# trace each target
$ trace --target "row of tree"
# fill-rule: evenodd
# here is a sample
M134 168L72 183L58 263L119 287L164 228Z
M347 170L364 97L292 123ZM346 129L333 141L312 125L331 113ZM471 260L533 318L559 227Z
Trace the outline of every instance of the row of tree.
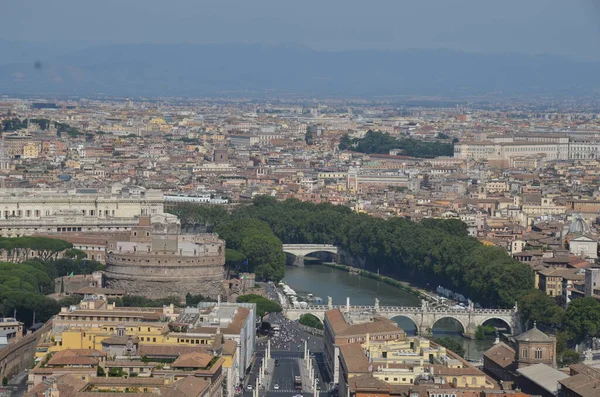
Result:
M59 253L68 249L72 249L73 245L66 241L58 239L42 237L24 236L22 237L10 238L0 237L0 255L5 252L9 261L28 260L30 256L31 251L35 251L38 257L44 260L46 260L57 257Z
M261 321L264 316L271 313L278 313L282 311L282 307L276 302L272 301L267 298L260 295L254 294L249 294L245 295L241 295L235 300L239 303L256 303L256 314Z
M414 157L427 158L432 158L440 156L453 156L453 144L440 141L424 141L411 138L397 138L393 137L387 133L369 130L363 138L351 138L347 133L342 137L339 146L339 150L351 150L368 154L387 154L394 149L400 149L402 155Z
M14 131L27 128L28 119L11 118L2 120L0 126L2 130L7 132ZM59 137L63 132L71 136L83 135L83 133L76 128L64 123L56 122L54 123ZM39 125L41 130L45 130L49 128L51 120L47 119L31 119L28 121Z
M72 274L84 274L103 269L103 265L99 262L88 260L82 251L72 249L72 244L63 240L40 237L20 237L16 238L0 238L0 252L6 255L9 260L18 260L23 262L0 262L0 315L5 316L12 316L16 314L16 318L28 325L34 322L45 322L52 316L60 311L60 307L68 302L61 302L46 296L55 292L54 282L55 278ZM72 257L56 258L60 252L67 254ZM35 258L29 258L33 250L37 254Z
M229 214L224 210L205 206L183 205L175 210L185 224L203 225L217 231L227 242L227 246L240 251L247 256L251 269L258 269L262 278L279 280L283 275L285 258L280 247L282 243L335 244L352 257L365 264L365 269L399 279L433 287L440 285L462 294L487 307L512 307L519 296L533 287L534 275L529 266L514 260L501 248L484 246L475 239L468 236L466 225L458 220L443 220L427 219L417 223L404 218L382 219L355 213L346 207L327 204L315 204L294 200L278 201L268 196L257 196L251 205L240 207Z
M561 337L565 340L579 343L590 337L600 337L600 303L593 298L589 297L577 299L570 302L566 310L557 304L555 299L547 295L542 290L532 290L523 295L519 301L519 310L521 314L521 318L529 325L536 323L546 329L551 330L557 333L562 333Z
M257 278L265 280L272 280L277 281L282 279L284 275L286 259L280 239L275 236L267 223L257 219L246 218L242 219L233 219L218 226L217 231L221 237L226 240L228 248L229 247L244 255L245 259L240 270L247 271L255 273Z

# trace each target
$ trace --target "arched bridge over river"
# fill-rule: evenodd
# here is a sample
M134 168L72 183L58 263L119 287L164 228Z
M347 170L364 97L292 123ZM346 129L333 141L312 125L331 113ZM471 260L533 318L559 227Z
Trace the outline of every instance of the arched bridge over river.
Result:
M377 315L392 319L398 317L407 317L416 324L418 335L430 336L436 322L445 318L452 318L463 326L463 335L470 338L474 338L477 327L490 320L500 320L508 326L513 334L520 334L520 323L517 305L512 309L475 309L472 304L462 309L446 307L430 307L428 303L424 301L421 307L380 306L377 298L374 306L351 306L348 298L347 305L333 305L330 298L328 305L311 305L306 308L289 308L285 310L286 317L292 320L297 320L302 315L307 313L315 315L323 321L325 312L336 308L344 312L352 312Z
M326 252L337 255L338 253L338 247L334 245L326 244L283 244L283 251L295 257L294 265L299 266L304 266L304 257L312 253L321 252Z

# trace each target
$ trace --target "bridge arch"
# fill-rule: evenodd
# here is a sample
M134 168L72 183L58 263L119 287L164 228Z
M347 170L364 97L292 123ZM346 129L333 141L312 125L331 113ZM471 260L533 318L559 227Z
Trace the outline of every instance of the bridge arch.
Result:
M419 331L419 326L416 318L408 314L398 314L396 315L390 316L390 320L391 320L397 323L399 327L403 329L408 335L417 335ZM408 322L412 324L412 326L409 330L407 326ZM404 319L406 321L400 321Z
M442 316L437 316L431 324L431 331L433 334L433 330L436 325L440 320L447 319L451 319L461 325L462 329L462 333L466 333L468 330L468 324L465 324L464 321L457 316L453 315L440 315Z
M509 330L511 334L514 334L515 330L513 328L512 321L507 320L507 319L500 316L491 316L484 319L478 324L476 325L485 325L485 323L491 320L494 320L499 321L505 324Z

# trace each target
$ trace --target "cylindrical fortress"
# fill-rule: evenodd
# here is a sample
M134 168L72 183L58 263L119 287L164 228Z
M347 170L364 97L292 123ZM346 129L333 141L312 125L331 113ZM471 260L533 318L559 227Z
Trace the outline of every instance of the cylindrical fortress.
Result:
M174 295L182 297L189 293L214 297L221 292L221 284L224 277L225 251L225 243L213 234L205 234L185 235L179 234L179 221L171 215L161 215L150 218L141 218L138 226L132 229L128 241L110 241L107 250L105 275L106 283L110 288L121 289L132 295L141 295L155 299Z

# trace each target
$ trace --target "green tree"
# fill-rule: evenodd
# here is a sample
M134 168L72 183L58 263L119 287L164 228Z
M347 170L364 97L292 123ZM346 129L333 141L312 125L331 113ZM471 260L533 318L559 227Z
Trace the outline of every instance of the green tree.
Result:
M84 296L76 294L73 294L59 300L59 305L62 307L66 307L79 304L84 297Z
M489 335L493 335L496 331L495 327L490 325L479 325L477 327L475 335L476 339L480 340L485 339L485 337Z
M307 313L300 316L299 321L299 323L303 325L321 330L323 330L323 324L320 319L312 314Z
M580 342L586 337L600 337L600 303L591 297L584 298L573 300L568 306L564 320L565 326L565 330L568 334L570 338L576 342Z
M567 367L573 364L576 364L582 361L582 357L581 356L577 351L569 349L564 350L559 356L559 360L558 361L559 367Z
M181 299L177 296L169 296L165 298L155 299L146 298L145 296L135 295L126 295L121 298L116 299L117 306L128 307L158 307L167 306L172 304L175 306L181 306Z
M89 256L84 251L77 249L68 249L64 252L63 256L70 259L74 259L81 260L86 258Z
M278 313L282 311L281 306L277 303L257 294L248 294L239 296L236 301L240 303L255 303L256 305L257 316L261 319L268 313Z
M196 295L194 295L188 292L185 297L185 303L186 307L191 307L196 306L201 302L213 302L215 301L211 298L207 297L200 294Z
M122 377L126 374L125 373L121 368L116 368L114 367L109 369L108 376L111 377Z
M433 341L437 344L442 346L452 351L458 355L462 357L464 357L465 353L465 350L463 346L457 341L448 337L443 337L439 338L434 338Z
M451 156L453 153L453 144L437 141L426 141L409 138L405 138L397 139L386 133L369 130L363 138L358 138L352 139L346 135L342 137L339 147L341 151L351 148L356 151L369 154L375 153L386 154L393 149L400 149L402 154L407 156L429 158L440 156Z
M518 297L518 306L521 319L525 329L529 329L534 322L555 329L560 327L564 320L565 312L561 307L557 305L555 300L540 290L532 289Z
M250 267L259 279L278 281L282 279L284 275L286 258L283 252L283 247L279 239L274 236L252 235L244 238L241 243L240 249L246 256Z

